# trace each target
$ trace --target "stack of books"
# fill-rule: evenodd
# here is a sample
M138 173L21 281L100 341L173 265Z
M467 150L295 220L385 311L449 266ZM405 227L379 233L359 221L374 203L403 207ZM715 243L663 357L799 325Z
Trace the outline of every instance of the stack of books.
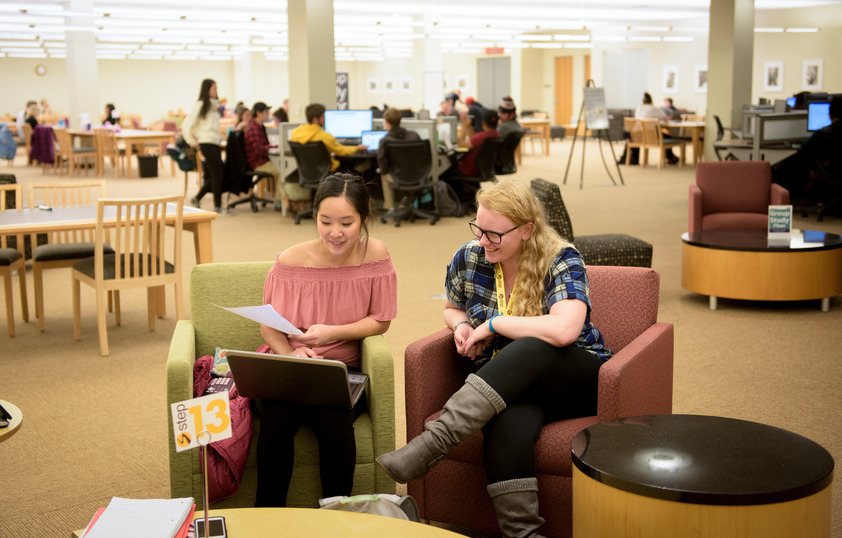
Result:
M195 509L194 498L160 499L130 499L114 497L106 508L100 508L96 513L82 534L82 538L112 538L118 536L122 538L183 538L187 536Z

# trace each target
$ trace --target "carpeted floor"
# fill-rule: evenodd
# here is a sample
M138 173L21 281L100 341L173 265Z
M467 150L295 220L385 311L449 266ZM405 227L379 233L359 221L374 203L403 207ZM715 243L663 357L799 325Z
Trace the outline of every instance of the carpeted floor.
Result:
M17 337L2 336L0 398L13 402L25 413L21 430L0 445L2 463L0 537L66 536L85 525L95 511L113 496L145 498L168 496L164 362L175 321L173 299L169 297L167 317L158 320L155 332L147 331L144 291L122 293L123 325L117 328L109 318L110 357L99 356L92 291L83 288L82 341L73 342L69 270L46 272L46 332L39 334L36 322L22 323L15 287ZM727 416L766 423L805 435L823 445L838 460L842 455L842 376L839 371L842 342L842 297L833 298L830 313L821 313L818 302L772 303L720 300L719 311L709 311L707 298L683 290L680 280L680 235L687 230L687 189L694 180L694 168L621 167L626 186L613 186L600 159L597 143L588 142L582 190L578 188L582 160L580 140L562 192L577 234L624 232L654 244L653 267L661 273L660 320L676 324L674 412ZM372 232L389 246L399 279L399 314L386 335L396 361L397 444L403 444L403 352L407 344L442 327L444 269L456 248L470 237L466 218L444 218L434 226L422 221L395 226L373 223ZM312 220L297 226L270 207L253 214L245 205L214 222L214 261L268 260L288 246L316 236ZM182 192L183 173L171 177L168 162L156 178L107 178L109 196L138 196ZM515 179L526 182L537 176L562 184L570 152L570 141L553 142L551 157L527 153ZM61 178L25 166L20 156L11 168L4 164L2 172L16 174L20 183ZM823 224L796 216L794 225L842 234L842 219L828 217ZM842 538L842 490L835 480L833 536ZM188 239L184 249L185 277L196 260ZM31 267L29 271L30 310L34 319ZM197 191L191 174L189 197Z

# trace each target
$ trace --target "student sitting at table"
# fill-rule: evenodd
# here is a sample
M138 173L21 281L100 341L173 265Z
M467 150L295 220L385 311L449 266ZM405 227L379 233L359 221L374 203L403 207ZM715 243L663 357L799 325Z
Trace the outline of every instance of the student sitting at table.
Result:
M457 176L479 177L480 173L475 161L480 146L485 139L500 136L497 130L499 118L496 111L486 109L483 114L482 121L482 130L475 134L471 135L471 119L465 114L461 115L462 127L456 147L468 149L467 153L443 174L442 179L448 180L448 176ZM448 181L454 189L461 201L470 203L474 199L479 185L462 181Z
M381 179L384 201L384 209L389 209L394 208L394 192L391 187L393 180L391 174L389 174L389 162L385 147L394 142L406 142L421 141L420 136L415 132L404 128L400 126L402 116L400 111L396 108L389 108L383 114L384 129L389 132L383 138L380 143L377 155L377 162Z
M651 96L647 91L644 95L642 104L636 108L634 117L638 119L657 119L661 122L669 121L670 118L659 108L653 105L653 101ZM673 153L671 148L666 149L666 159L669 164L675 164L679 162L679 159ZM665 138L672 138L668 135L664 135Z
M342 156L349 155L367 150L367 146L361 144L357 146L348 146L340 144L332 135L324 130L326 108L323 104L314 103L307 106L305 112L306 124L300 125L293 130L290 136L290 141L296 143L305 144L318 141L323 143L331 155L331 171L335 171L339 166L339 161L333 156Z

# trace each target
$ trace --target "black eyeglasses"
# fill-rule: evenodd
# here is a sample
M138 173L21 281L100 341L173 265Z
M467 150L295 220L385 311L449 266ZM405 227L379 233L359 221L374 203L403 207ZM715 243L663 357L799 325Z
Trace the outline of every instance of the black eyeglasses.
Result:
M500 244L504 235L514 231L521 226L516 226L504 232L489 231L481 228L475 223L475 219L472 219L469 223L470 228L475 237L479 240L484 234L491 244Z

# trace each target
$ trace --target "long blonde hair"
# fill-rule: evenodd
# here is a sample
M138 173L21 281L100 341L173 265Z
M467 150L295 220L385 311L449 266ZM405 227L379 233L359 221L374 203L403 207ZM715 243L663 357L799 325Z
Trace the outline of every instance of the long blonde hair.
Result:
M522 243L518 268L516 301L513 309L516 316L537 316L543 314L543 304L545 297L544 281L553 261L561 248L567 244L546 221L542 204L526 185L515 180L505 180L479 189L476 196L477 203L485 208L508 218L518 227L533 222L533 231L529 239Z

